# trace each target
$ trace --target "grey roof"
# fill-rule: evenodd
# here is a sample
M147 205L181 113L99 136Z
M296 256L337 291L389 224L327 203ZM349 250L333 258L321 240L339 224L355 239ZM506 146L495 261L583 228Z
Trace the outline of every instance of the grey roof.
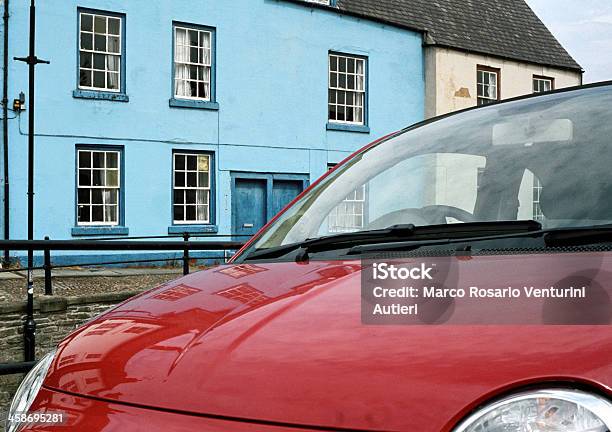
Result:
M426 31L428 36L427 43L533 63L577 70L582 68L563 47L527 4L524 0L338 0L337 7L341 11L374 19L403 27Z

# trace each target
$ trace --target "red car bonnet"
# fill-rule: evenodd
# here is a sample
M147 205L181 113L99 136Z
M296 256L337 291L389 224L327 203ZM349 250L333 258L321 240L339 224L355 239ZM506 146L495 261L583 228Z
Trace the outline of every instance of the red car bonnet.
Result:
M81 329L63 341L45 383L48 388L109 400L170 410L294 424L351 429L433 431L447 430L470 409L499 392L533 382L554 381L584 381L610 394L612 381L612 334L609 326L370 326L361 324L360 261L314 262L300 264L290 263L228 265L187 276L137 297ZM533 283L552 284L584 265L585 254L480 256L461 261L461 278L477 279L483 289L503 281L521 286L527 274ZM612 271L612 254L604 254L600 264L604 270Z

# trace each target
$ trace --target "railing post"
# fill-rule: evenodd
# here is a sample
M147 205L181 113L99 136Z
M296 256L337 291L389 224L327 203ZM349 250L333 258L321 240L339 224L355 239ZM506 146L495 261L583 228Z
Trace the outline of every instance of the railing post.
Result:
M51 261L50 252L49 248L45 248L44 251L44 265L43 263L44 271L45 291L45 295L53 295L52 282ZM49 240L49 236L45 236L45 241Z
M183 252L183 275L188 275L190 270L189 267L189 250L187 246L185 246L185 248ZM183 238L186 243L189 241L189 235L186 231L183 235Z

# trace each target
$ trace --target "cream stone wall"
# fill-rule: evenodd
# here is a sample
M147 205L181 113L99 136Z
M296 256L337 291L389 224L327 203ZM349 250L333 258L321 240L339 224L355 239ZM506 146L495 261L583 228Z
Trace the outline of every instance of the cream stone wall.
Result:
M556 89L573 86L581 84L581 76L579 72L524 63L450 49L437 47L427 47L425 56L426 74L426 114L428 118L477 105L476 81L478 65L486 66L500 69L500 90L502 99L506 99L533 93L533 76L537 75L555 78L554 84Z

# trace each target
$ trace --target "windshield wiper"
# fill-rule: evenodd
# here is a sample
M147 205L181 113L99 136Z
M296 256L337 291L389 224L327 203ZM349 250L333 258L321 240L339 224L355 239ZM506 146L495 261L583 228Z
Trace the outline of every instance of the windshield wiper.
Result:
M612 224L601 225L578 227L566 227L535 230L530 229L525 232L506 233L489 235L479 235L471 238L467 237L448 237L430 241L413 241L415 240L397 242L390 244L388 242L354 247L349 250L348 254L352 255L375 252L411 250L426 246L431 246L456 243L468 243L500 239L507 239L527 237L542 237L545 248L567 247L596 244L601 243L612 243Z
M548 230L544 236L544 240L547 247L577 246L600 243L612 242L612 225L608 224L604 225L600 225L580 227L562 228Z
M295 258L297 262L307 260L311 252L351 248L351 253L355 253L359 250L366 250L370 247L361 245L374 243L376 250L380 250L380 245L390 243L397 244L408 240L412 243L426 241L438 240L450 238L466 238L478 236L490 237L495 236L529 232L536 232L541 230L541 224L535 221L510 221L476 222L421 226L417 227L411 224L403 225L395 225L385 229L379 230L362 231L341 234L306 240L306 241L253 252L244 259L249 260L281 257L296 250L300 250ZM392 249L396 245L389 245Z

